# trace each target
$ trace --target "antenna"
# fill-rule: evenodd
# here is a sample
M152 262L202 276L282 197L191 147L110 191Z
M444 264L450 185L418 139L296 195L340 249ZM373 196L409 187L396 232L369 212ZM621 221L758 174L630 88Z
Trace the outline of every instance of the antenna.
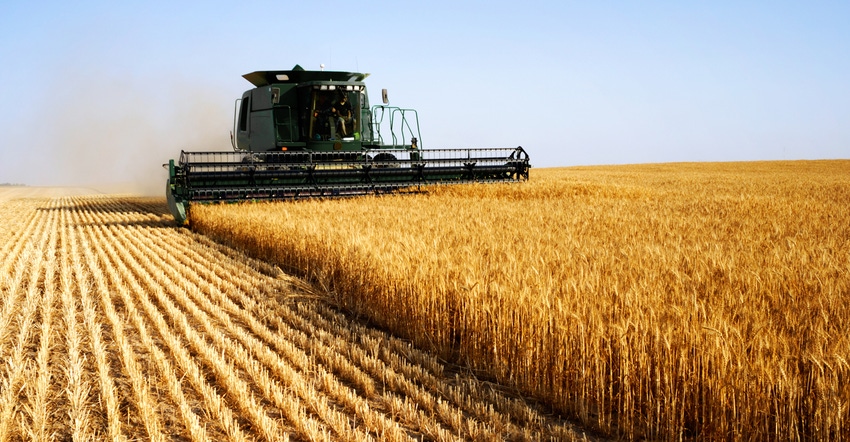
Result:
M325 67L326 66L322 63L321 65L320 63L320 70L323 71Z

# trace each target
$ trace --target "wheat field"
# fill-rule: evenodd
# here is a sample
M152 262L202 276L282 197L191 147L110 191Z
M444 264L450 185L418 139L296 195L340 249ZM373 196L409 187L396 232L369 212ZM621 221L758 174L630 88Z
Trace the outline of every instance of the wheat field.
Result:
M850 432L850 160L731 163L689 163L534 170L529 182L510 185L469 185L429 189L426 194L268 204L196 206L191 213L193 229L317 284L353 315L359 315L443 358L486 374L493 382L514 387L602 434L624 439L777 440L847 440Z
M266 263L251 258L183 228L175 227L162 199L114 195L61 195L61 190L0 189L0 291L0 441L100 440L119 441L153 440L226 441L587 440L583 433L512 390L476 377L476 371L445 363L407 342L341 313L327 301L327 293Z

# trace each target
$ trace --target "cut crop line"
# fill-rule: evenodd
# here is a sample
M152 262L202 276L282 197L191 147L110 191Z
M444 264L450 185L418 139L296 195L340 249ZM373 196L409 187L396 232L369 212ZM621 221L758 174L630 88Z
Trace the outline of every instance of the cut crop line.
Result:
M214 371L221 382L238 402L241 410L247 414L264 438L268 440L280 440L286 436L278 424L266 414L263 407L258 403L253 395L248 393L252 390L249 385L240 379L233 369L232 364L207 345L203 338L199 336L183 318L184 322L177 324L181 328L191 344L209 362L208 366ZM140 287L123 259L129 259L126 255L122 258L113 247L98 248L98 253L103 261L108 263L109 273L114 283L120 284L121 288L118 292L126 302L132 302L132 294L136 294L136 299L142 303L144 309L149 316L160 314L155 306L144 296L145 290ZM118 243L112 231L114 225L107 228L102 228L92 232L99 244L114 244ZM132 288L125 287L128 283ZM128 252L121 250L124 255ZM136 264L130 259L129 263Z
M256 305L255 299L248 298L237 288L238 294L231 293L232 283L220 280L210 269L192 263L183 259L177 261L158 244L137 242L139 247L153 247L157 249L148 254L157 254L170 263L169 268L180 268L185 270L181 275L172 275L170 281L160 281L159 285L166 287L184 285L183 289L197 305L201 306L204 313L198 311L197 315L210 314L236 337L269 367L275 367L280 373L278 377L284 381L306 401L320 396L319 391L307 386L322 385L332 399L344 405L346 409L358 416L369 429L386 440L404 440L408 438L398 425L370 407L367 401L352 393L332 375L309 361L307 355L301 350L296 349L285 339L287 327L283 326L273 331L256 318L268 316L272 312L254 311L254 316L245 308L240 308L222 292L227 291L247 304ZM294 370L275 353L268 348L270 343L277 351L296 363L299 369L307 373L308 378ZM311 353L323 360L334 360L323 356L328 353L326 349L318 349L321 354ZM236 326L232 321L231 317L248 326L248 331ZM334 428L339 433L347 438L347 428ZM342 423L342 415L325 417ZM367 384L370 388L364 392L374 392L374 385ZM314 409L318 413L329 413L323 409ZM217 262L218 258L202 262ZM311 341L307 339L299 339L302 343ZM195 287L200 288L204 293L196 291ZM252 334L263 339L258 341ZM198 273L187 274L190 270ZM275 280L265 282L273 284ZM197 307L185 307L193 310ZM306 370L313 365L313 370ZM207 281L219 282L214 284Z
M216 419L230 441L240 442L248 440L246 435L240 427L236 416L214 386L207 383L201 371L194 358L190 356L179 340L170 332L161 315L155 315L153 319L158 331L165 341L187 378L200 393L205 405L205 409ZM99 241L93 237L93 230L87 228L86 233L88 238ZM101 377L106 381L111 381L107 373ZM101 336L97 327L97 336ZM91 325L98 324L92 320Z
M210 439L205 428L201 425L198 417L193 411L185 397L178 377L171 363L163 351L153 341L141 316L133 304L125 303L127 310L127 315L133 322L145 348L153 354L153 358L162 374L162 378L166 384L166 388L175 403L193 441L206 441Z
M46 217L40 215L34 209L29 216L33 219L18 237L15 247L6 258L5 264L13 266L14 272L8 272L8 266L3 274L5 279L2 284L3 290L3 305L0 311L0 360L7 361L11 350L7 346L12 343L11 332L12 322L20 307L20 299L25 291L22 287L36 257L44 246L37 244L39 238L46 240L45 231ZM12 274L11 279L4 275Z
M55 417L50 409L53 393L50 388L53 381L52 368L50 362L54 315L54 300L56 296L56 274L57 238L59 230L57 223L57 212L51 209L58 207L58 203L54 199L49 206L48 212L49 224L49 237L44 254L46 260L42 285L43 295L40 303L41 313L40 333L38 339L38 349L34 364L30 364L29 377L32 381L25 384L25 391L28 401L23 403L23 408L29 419L23 419L24 433L31 440L46 440L52 437L50 420Z
M4 222L10 222L23 226L18 229L16 234L11 235L4 244L0 254L3 258L2 265L0 265L0 275L8 275L12 273L9 269L21 269L20 260L22 252L26 247L38 233L38 229L43 227L42 222L44 218L40 216L37 210L37 204L31 201L24 201L20 200L13 204L7 203L3 204ZM5 211L10 204L14 207L10 212ZM24 224L21 220L29 220Z
M25 266L29 271L25 297L19 313L19 325L10 357L6 362L0 398L0 442L6 442L20 431L16 424L20 406L18 395L26 387L23 383L26 374L28 350L31 330L42 296L40 285L42 280L41 274L44 263L44 253L50 234L52 221L43 212L39 217L39 232L36 241L29 242L21 259L29 255L31 260L19 261L20 265Z
M94 357L94 364L96 368L100 395L107 422L106 431L109 440L116 441L125 441L127 437L123 434L120 411L120 406L116 392L115 380L110 372L109 351L104 341L102 328L103 320L98 313L95 302L92 298L91 289L93 277L83 262L90 263L90 245L84 235L83 228L76 225L77 213L71 213L69 219L70 255L72 259L74 282L68 282L77 288L82 308L84 326L91 343L91 351ZM107 290L104 286L100 290ZM77 244L82 241L82 246Z
M65 365L67 387L66 392L70 408L68 412L70 435L73 440L94 440L95 434L93 420L97 414L98 405L92 395L92 375L87 369L85 337L86 333L84 325L80 323L78 316L85 318L87 312L79 310L78 299L84 302L86 296L83 292L83 287L87 287L87 281L83 278L75 236L71 226L71 215L67 208L73 204L71 198L65 198L57 209L61 208L60 237L61 241L60 278L61 300L63 305L65 338L68 355ZM113 393L110 386L110 391L102 392L103 399L108 403L110 402L109 393ZM89 336L94 348L101 343ZM121 440L117 434L111 434L114 440ZM93 348L96 362L97 362L97 350Z
M132 266L118 265L121 269L127 272L126 280L134 284L146 283L146 287L136 286L134 293L152 293L164 310L170 317L170 322L180 328L182 333L192 343L196 350L208 356L212 368L225 380L225 384L232 388L242 396L253 389L235 374L235 369L230 363L209 346L206 342L190 324L188 317L163 292L163 285L152 280L149 260L131 245L124 244L119 250L126 254L122 260L132 263ZM230 354L232 360L237 361L239 367L254 378L254 385L264 392L265 399L270 400L279 410L283 411L303 436L313 439L322 438L325 431L322 425L310 418L303 409L303 405L296 405L292 397L283 396L284 388L270 388L277 383L272 381L256 360L242 353L238 354L234 353L234 342L222 336L220 330L203 323L205 318L200 318L201 325L206 328L206 334L223 350ZM275 422L267 417L259 404L247 404L251 412L259 417L264 416L269 421L266 425L270 432L265 436L273 440L276 434L281 434ZM124 243L122 234L109 232L110 240L116 243ZM151 306L144 306L150 315L158 310L145 298L142 302ZM178 290L171 294L179 300L186 295ZM253 395L247 395L251 402L255 402ZM136 275L131 275L134 269ZM137 283L136 278L142 280Z
M122 288L120 279L113 276L114 271L108 260L103 260L99 263L91 253L91 244L82 246L87 259L89 270L94 277L101 299L101 304L111 325L116 345L120 351L119 355L131 383L137 409L150 439L154 441L164 441L165 437L162 433L162 426L158 412L157 401L151 397L151 387L148 381L148 377L143 374L144 371L135 357L135 353L124 331L123 321L115 311L109 294L111 289L105 284L108 276L113 284L112 290ZM89 238L92 226L87 226ZM99 251L102 247L102 244L95 244ZM103 268L107 269L107 277L102 272Z
M180 368L184 371L185 378L199 391L205 405L205 410L211 414L218 422L229 440L238 442L249 440L238 424L236 417L213 386L207 383L195 361L182 346L179 339L171 333L161 315L152 317L154 323ZM124 298L122 293L122 302L129 310L136 311L130 296ZM134 317L136 324L140 323L139 318Z
M285 382L288 390L292 390L307 403L311 405L311 410L331 426L342 440L370 440L367 434L361 432L349 425L347 416L331 408L321 393L312 387L312 383L293 370L263 343L242 329L236 327L220 307L211 303L208 298L211 294L203 296L191 295L198 290L196 287L211 289L213 288L195 275L189 275L185 272L179 276L173 274L175 268L184 268L180 266L168 266L165 272L172 275L170 280L166 280L155 270L162 266L151 263L149 256L154 256L160 259L169 259L170 255L163 249L153 250L149 241L134 240L131 235L121 235L117 237L142 266L137 276L143 279L154 278L158 280L146 282L149 287L176 287L183 285L184 291L175 291L173 296L160 299L161 303L169 304L171 298L177 300L183 308L191 312L194 317L205 329L207 335L213 338L216 344L233 352L233 359L240 361L252 361L241 366L254 377L256 385L263 390L265 397L270 398L280 410L286 407L286 399L277 392L285 390L277 386L277 382L267 374L266 369L260 369L260 362L275 373L277 378ZM186 294L196 301L201 302L205 307L231 335L236 336L237 342L224 337L219 326L214 326L206 313L191 301ZM400 430L395 437L402 437ZM254 361L255 355L260 360ZM385 437L390 435L384 431Z

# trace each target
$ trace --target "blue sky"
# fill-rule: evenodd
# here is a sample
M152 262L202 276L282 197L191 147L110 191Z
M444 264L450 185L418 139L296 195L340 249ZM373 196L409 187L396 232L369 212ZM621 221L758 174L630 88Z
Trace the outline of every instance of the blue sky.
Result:
M525 146L535 167L656 162L850 158L850 2L533 1L323 2L5 1L0 4L0 181L42 185L72 185L143 180L164 187L165 174L160 165L183 150L228 150L234 100L251 85L240 76L256 70L287 69L298 63L306 68L368 72L372 103L380 101L380 88L388 88L392 105L418 109L424 148Z

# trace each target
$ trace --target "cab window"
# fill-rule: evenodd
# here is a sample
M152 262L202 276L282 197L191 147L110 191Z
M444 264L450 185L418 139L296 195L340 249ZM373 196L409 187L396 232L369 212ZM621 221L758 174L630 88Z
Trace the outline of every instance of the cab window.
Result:
M360 124L360 94L356 91L350 91L337 88L333 89L313 89L310 97L311 111L309 136L311 140L354 139L359 138Z

